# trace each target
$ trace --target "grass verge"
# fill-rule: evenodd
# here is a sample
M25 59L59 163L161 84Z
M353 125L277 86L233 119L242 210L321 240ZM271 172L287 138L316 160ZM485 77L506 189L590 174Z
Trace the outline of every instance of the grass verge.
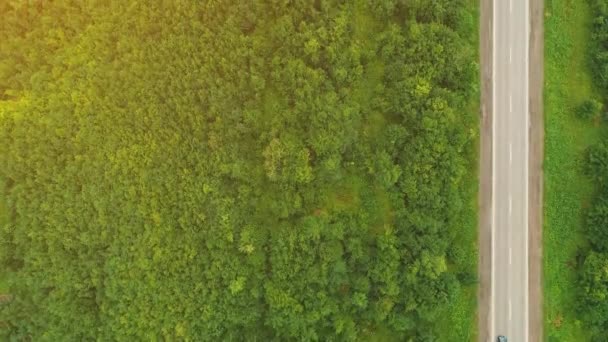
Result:
M592 84L591 73L586 59L590 35L591 12L587 1L559 0L548 0L545 5L545 171L545 205L544 210L545 220L543 236L544 250L543 260L544 280L544 328L547 341L585 341L589 339L582 324L577 320L575 312L576 279L575 260L577 249L586 242L582 233L583 210L590 202L593 193L593 186L581 171L581 158L585 149L599 140L600 128L592 123L580 120L574 114L574 109L579 103L596 95Z

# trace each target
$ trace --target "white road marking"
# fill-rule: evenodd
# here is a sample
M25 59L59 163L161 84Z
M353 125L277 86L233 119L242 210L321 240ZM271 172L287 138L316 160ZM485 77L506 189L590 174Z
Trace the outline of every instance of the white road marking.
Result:
M524 342L528 342L529 338L529 311L528 290L529 272L528 237L528 198L529 194L528 190L529 158L529 129L525 129L525 185L524 208L525 245L524 250L525 255L524 262L525 267L524 286L525 289L524 294L524 335L525 337ZM529 3L527 0L524 7L525 11L525 56L525 66L524 70L525 74L525 92L526 98L524 102L526 119L528 127L530 125L529 110L529 43L530 32L529 31Z
M512 0L509 1L510 13L512 13Z
M490 303L490 333L493 337L495 333L495 309L494 305L495 293L495 271L496 269L495 264L496 236L495 225L496 221L495 212L496 184L496 143L495 145L496 133L496 66L496 1L492 0L492 7L493 12L492 17L492 97L492 174L492 199L491 213L492 217L491 228L491 243L492 247L491 258L491 287L490 292L491 296Z
M512 319L512 303L510 299L508 305L509 318L510 322Z
M512 162L512 143L509 143L509 159L511 165Z
M510 46L509 51L509 62L511 65L512 59L512 49Z
M512 248L509 248L509 263L511 266L512 262Z

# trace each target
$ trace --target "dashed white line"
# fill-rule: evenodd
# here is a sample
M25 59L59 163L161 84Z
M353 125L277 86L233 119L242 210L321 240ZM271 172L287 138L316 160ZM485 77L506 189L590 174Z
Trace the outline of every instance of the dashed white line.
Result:
M509 112L512 113L512 96L510 93L509 98Z
M511 65L512 61L512 49L513 48L509 47L509 62Z
M512 162L512 143L509 143L509 161L511 165Z

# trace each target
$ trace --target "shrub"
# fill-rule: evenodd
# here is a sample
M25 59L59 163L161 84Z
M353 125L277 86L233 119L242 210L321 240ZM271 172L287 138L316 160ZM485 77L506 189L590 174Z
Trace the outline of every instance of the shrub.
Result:
M584 120L589 120L598 118L601 112L603 107L602 103L593 99L588 99L581 103L576 109L576 113L578 117Z

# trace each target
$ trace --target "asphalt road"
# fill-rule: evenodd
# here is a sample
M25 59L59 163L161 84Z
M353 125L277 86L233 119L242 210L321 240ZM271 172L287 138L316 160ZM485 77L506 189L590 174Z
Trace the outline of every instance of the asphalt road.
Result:
M528 176L529 130L528 88L529 0L494 0L493 7L493 135L492 216L492 272L490 320L490 338L495 341L497 335L505 335L509 341L527 342L529 338L528 321Z

